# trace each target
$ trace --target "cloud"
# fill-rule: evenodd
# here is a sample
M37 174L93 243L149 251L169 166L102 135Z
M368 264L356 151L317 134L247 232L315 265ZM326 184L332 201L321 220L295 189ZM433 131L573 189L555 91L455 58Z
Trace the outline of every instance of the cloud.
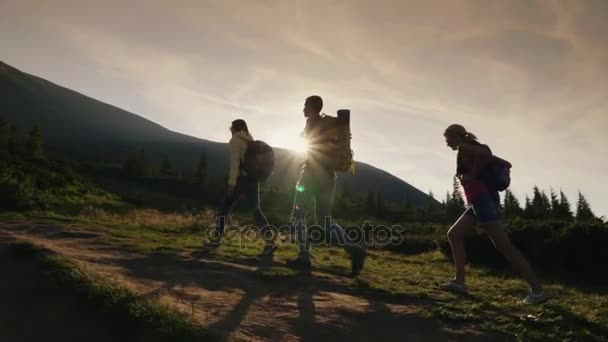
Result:
M596 183L608 169L602 158L608 126L608 3L604 1L517 0L489 2L484 0L423 1L385 1L377 5L364 0L320 1L225 1L197 1L95 2L57 1L50 4L24 1L3 7L3 14L20 20L22 25L67 44L99 72L99 87L121 86L135 100L132 109L174 130L216 140L225 140L227 122L238 115L249 119L259 136L271 138L278 128L295 134L301 124L302 100L315 92L325 97L327 113L343 107L352 108L356 156L394 173L423 189L434 188L438 193L451 185L453 154L446 149L441 134L449 123L462 122L517 166L516 192L523 194L534 182L568 186L570 191L582 188L592 202L602 203L607 185ZM34 48L13 38L11 45L26 52ZM102 83L110 75L118 84ZM608 203L602 204L603 212L608 213ZM32 35L31 46L36 45L36 35Z

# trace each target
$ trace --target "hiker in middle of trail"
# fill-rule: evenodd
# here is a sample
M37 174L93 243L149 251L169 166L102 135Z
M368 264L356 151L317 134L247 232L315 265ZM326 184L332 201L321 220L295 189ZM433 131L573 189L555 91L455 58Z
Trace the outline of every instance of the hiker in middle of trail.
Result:
M288 261L289 266L305 270L309 270L311 266L309 232L304 221L314 202L318 224L322 225L326 234L329 234L331 242L343 247L351 258L351 275L357 276L363 267L366 256L366 250L362 247L351 242L343 228L331 220L331 203L334 192L336 180L336 171L346 171L353 168L352 153L350 149L350 131L339 129L347 127L350 113L345 110L339 111L338 118L322 115L323 101L321 97L315 95L307 98L305 102L303 111L306 118L306 124L304 134L309 146L306 159L296 186L296 191L292 213L292 224L296 225L296 234L299 250L298 258ZM349 144L339 145L346 140Z
M245 199L253 211L253 216L260 232L266 243L261 255L268 255L273 253L277 247L274 241L274 232L260 207L259 188L260 182L266 179L272 171L274 164L274 155L271 148L263 142L254 140L245 121L240 118L232 122L230 129L232 136L229 142L230 156L230 165L227 190L224 202L218 212L216 230L214 236L203 245L208 248L218 248L222 239L227 219L233 209L241 199Z
M466 257L464 245L464 237L477 225L481 226L490 237L495 247L523 277L528 282L531 291L525 299L523 303L532 304L542 303L547 298L537 277L526 259L511 241L501 225L498 211L500 204L499 191L505 190L510 184L509 171L511 164L493 155L489 147L478 142L476 136L468 131L462 125L454 124L446 129L444 136L448 147L458 152L457 157L457 176L461 181L469 206L463 214L448 231L448 239L451 246L456 272L455 278L440 285L441 289L459 292L466 292L465 279L465 263Z

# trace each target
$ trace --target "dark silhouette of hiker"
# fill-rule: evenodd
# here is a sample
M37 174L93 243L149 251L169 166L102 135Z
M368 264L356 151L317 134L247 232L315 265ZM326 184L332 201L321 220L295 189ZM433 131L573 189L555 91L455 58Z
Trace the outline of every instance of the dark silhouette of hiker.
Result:
M272 253L276 248L273 238L272 232L268 222L260 207L259 188L259 180L252 175L248 175L244 168L244 163L245 155L250 144L254 140L248 129L246 122L240 118L232 122L230 129L232 136L229 142L230 156L230 164L227 193L223 204L218 211L217 222L217 226L215 234L209 242L205 243L205 247L211 248L215 248L219 247L224 231L225 226L227 219L231 212L240 200L244 199L252 210L255 221L266 243L266 245L262 254L265 255Z
M460 292L466 292L465 279L465 263L466 257L464 245L464 238L477 224L487 232L495 247L523 277L529 284L531 291L523 303L534 304L544 302L547 298L539 281L526 259L512 243L502 227L498 211L500 204L500 198L496 187L492 185L490 164L494 158L489 147L478 142L476 136L468 131L461 125L455 124L447 128L444 135L447 144L451 149L458 151L457 162L457 176L460 180L469 206L463 214L449 230L447 235L450 243L456 270L455 279L439 285L442 289Z
M336 180L336 172L330 167L331 162L327 152L334 147L332 137L327 134L331 129L333 119L320 115L324 103L320 96L311 96L306 99L303 110L306 121L304 136L308 141L309 147L306 160L301 171L296 187L296 191L292 213L292 221L296 226L296 235L300 252L296 259L288 261L288 265L292 267L307 270L311 268L310 255L310 245L305 218L314 204L318 223L323 226L325 232L329 234L331 242L341 246L351 255L351 267L352 275L358 275L363 267L366 255L365 249L350 242L344 229L331 220L331 203L334 192Z

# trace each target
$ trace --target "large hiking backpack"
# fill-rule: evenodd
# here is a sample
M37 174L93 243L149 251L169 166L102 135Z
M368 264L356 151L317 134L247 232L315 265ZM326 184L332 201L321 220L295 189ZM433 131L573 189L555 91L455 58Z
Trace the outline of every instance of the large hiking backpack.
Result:
M324 145L321 152L324 166L333 171L354 173L355 169L355 164L353 158L353 152L351 148L350 113L349 109L342 109L337 111L337 117L326 115L322 115L322 124L323 128L321 132L323 136Z
M481 172L479 176L479 179L492 189L501 192L509 188L511 181L510 171L512 167L511 163L494 155L492 155L490 160L486 166ZM457 164L457 174L462 174L460 155L459 155ZM474 140L473 144L475 145L484 147L491 152L489 146L480 143Z
M505 160L495 156L492 156L492 158L489 162L487 167L489 176L489 183L498 191L505 191L509 187L511 182L511 178L510 171L512 167L511 163Z
M248 177L261 182L265 181L272 173L275 165L275 157L273 149L266 143L259 140L248 142L247 151L246 149L243 165L243 169Z

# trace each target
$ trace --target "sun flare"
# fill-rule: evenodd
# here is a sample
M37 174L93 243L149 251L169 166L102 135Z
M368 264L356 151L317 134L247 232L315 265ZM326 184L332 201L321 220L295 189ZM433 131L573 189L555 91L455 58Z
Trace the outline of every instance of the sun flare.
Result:
M286 131L279 132L273 135L272 140L271 140L274 146L291 150L299 154L305 154L308 149L308 143L306 139L301 136L301 132L284 130Z

